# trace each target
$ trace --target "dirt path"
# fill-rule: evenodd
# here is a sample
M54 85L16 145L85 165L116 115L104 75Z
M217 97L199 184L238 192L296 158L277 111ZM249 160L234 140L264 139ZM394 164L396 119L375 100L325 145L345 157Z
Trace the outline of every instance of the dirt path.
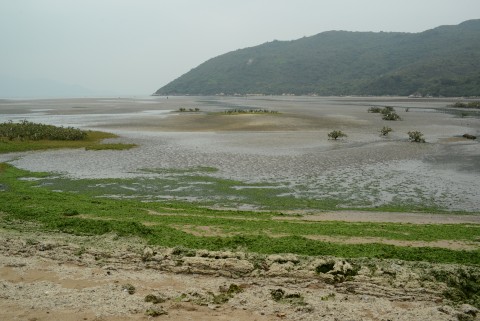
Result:
M417 213L374 212L349 211L337 211L333 212L307 214L300 216L302 217L290 216L275 217L274 219L281 220L293 220L316 221L335 221L358 222L374 222L416 224L480 224L480 214L462 215L458 214L439 214ZM299 214L296 212L291 212L288 214Z

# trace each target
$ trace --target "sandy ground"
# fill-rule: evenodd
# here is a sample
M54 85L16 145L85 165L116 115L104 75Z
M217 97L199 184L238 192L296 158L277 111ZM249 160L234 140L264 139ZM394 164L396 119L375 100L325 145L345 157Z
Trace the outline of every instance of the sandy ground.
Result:
M171 249L153 249L133 240L122 240L112 236L89 238L60 235L29 234L2 230L0 236L0 320L63 320L67 321L94 320L100 321L129 320L267 320L455 320L462 316L474 320L471 314L477 310L470 306L452 307L447 305L441 294L443 286L421 280L431 266L414 267L402 262L381 262L365 264L355 278L336 282L333 274L315 273L315 267L328 261L335 262L335 271L346 271L351 267L348 262L337 259L313 258L303 259L293 255L273 255L265 258L261 267L254 267L254 259L243 253L198 251L195 256L183 257L175 256ZM242 290L231 295L226 302L215 301L214 297L223 294L233 283ZM144 302L149 293L163 299L161 303ZM284 300L273 300L272 291L283 290ZM148 316L145 312L154 309L165 314L156 317ZM134 285L134 293L130 294L124 289L127 284ZM443 266L447 271L455 267Z

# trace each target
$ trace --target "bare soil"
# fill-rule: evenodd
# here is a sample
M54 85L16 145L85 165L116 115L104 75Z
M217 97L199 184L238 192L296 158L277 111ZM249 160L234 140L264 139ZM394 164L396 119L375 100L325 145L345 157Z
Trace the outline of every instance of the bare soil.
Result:
M0 320L63 320L67 321L94 320L98 321L131 320L308 320L456 320L464 314L465 307L455 308L447 304L442 295L444 285L423 281L433 266L384 261L365 263L355 277L341 280L335 279L352 267L346 260L327 258L306 258L293 255L272 255L260 258L246 253L196 251L188 256L177 254L171 249L149 248L137 240L120 239L113 235L101 237L83 237L66 235L19 232L3 229L0 238ZM331 272L317 273L316 268L328 262L335 265ZM150 294L162 299L162 303L145 302L145 297ZM233 284L241 290L228 295L226 291ZM156 311L162 314L156 317L147 315L147 311ZM283 294L281 300L274 299L271 292ZM129 295L125 285L133 285L134 291ZM455 266L436 266L447 271Z

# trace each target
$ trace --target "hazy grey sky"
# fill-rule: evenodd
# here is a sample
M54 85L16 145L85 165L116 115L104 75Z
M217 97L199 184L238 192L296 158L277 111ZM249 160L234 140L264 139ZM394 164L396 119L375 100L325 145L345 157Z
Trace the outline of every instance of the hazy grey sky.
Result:
M0 0L0 76L28 79L43 78L79 85L104 92L108 91L123 95L136 94L149 94L208 59L233 50L257 45L274 40L291 40L330 30L419 32L439 26L457 24L466 20L480 18L480 0L254 0Z

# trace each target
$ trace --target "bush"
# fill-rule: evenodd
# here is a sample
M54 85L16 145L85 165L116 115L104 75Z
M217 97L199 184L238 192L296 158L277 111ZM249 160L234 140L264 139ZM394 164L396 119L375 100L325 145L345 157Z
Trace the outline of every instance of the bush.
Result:
M341 131L337 130L335 130L331 132L328 135L328 137L331 139L337 140L337 138L347 137L347 135Z
M393 107L389 106L387 106L383 108L372 106L374 107L370 107L368 110L369 113L379 113L383 115L382 118L382 119L392 121L397 120L401 120L400 116L398 115Z
M380 131L380 132L382 136L386 136L391 132L393 131L392 128L388 127L389 126L384 126Z
M390 113L395 112L395 109L394 108L390 106L388 106L384 107L383 109L381 109L380 113L385 114L383 115Z
M452 107L459 108L480 108L480 101L474 101L466 103L460 102L456 102L456 103L452 105Z
M408 132L409 138L409 140L412 142L425 143L425 139L423 137L423 133L422 133L419 131L410 131Z
M374 106L373 106L369 108L368 111L370 113L380 113L382 112L382 108Z
M392 121L401 120L401 117L394 111L390 111L392 112L383 113L382 111L382 118L383 120Z
M0 138L6 138L11 141L16 140L24 141L25 140L31 140L35 141L42 140L65 140L72 141L85 139L88 133L77 128L69 127L60 127L30 122L26 120L24 120L19 123L14 123L11 121L0 124Z

